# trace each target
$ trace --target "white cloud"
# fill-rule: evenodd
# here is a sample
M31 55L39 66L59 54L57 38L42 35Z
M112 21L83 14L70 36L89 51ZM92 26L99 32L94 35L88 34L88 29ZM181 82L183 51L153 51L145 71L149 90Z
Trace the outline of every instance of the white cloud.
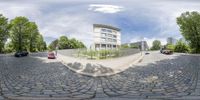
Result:
M178 27L176 23L176 17L179 16L182 12L189 11L200 11L200 7L199 3L195 2L179 2L180 1L173 2L172 0L165 2L160 2L160 0L154 0L154 2L147 0L135 1L137 0L129 0L128 2L124 2L124 0L112 0L112 2L107 0L96 1L86 0L75 0L76 2L72 2L73 0L61 0L57 1L53 0L37 1L30 1L22 0L25 2L20 2L12 0L13 1L5 2L0 1L0 13L12 20L15 16L24 16L28 17L31 21L35 21L38 25L40 31L43 35L45 37L57 38L62 35L67 35L65 36L76 38L82 41L88 46L92 41L92 25L95 23L99 23L110 24L116 26L122 23L133 23L139 26L139 24L146 24L137 22L142 22L142 18L148 20L147 24L151 23L156 22L156 26L152 24L153 28L147 31L152 31L150 32L141 32L136 29L133 35L123 33L124 30L128 30L125 28L122 29L123 40L126 40L132 42L139 41L141 37L145 37L144 40L146 40L151 47L152 41L156 39L160 40L162 44L166 44L166 38L169 37L179 38L180 36ZM123 14L117 16L113 13L118 13L123 11ZM91 13L92 11L96 12L105 13L107 14ZM112 17L117 17L120 18L116 20ZM136 33L143 33L138 35ZM127 20L130 21L130 22L125 21ZM143 28L145 31L147 29ZM138 19L134 18L138 17ZM142 3L147 2L149 3Z
M116 13L124 10L124 7L120 6L112 5L98 4L90 4L88 10L91 10L96 12L107 13Z

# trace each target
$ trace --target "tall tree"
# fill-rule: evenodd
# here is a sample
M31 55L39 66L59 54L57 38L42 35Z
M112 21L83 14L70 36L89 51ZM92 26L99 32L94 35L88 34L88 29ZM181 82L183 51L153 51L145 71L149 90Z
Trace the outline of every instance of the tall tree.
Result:
M9 35L9 28L8 19L1 14L0 15L0 53L2 53L4 48L5 42L6 42Z
M59 49L67 49L71 48L71 44L69 40L66 36L61 36L59 39L58 43Z
M48 45L49 50L55 50L58 45L58 39L57 39L53 41L49 44L49 47Z
M42 51L46 50L46 42L44 40L42 35L40 34L39 33L37 40L37 47L38 51Z
M70 39L70 41L71 45L72 43L72 47L70 48L79 48L79 44L77 40L74 38Z
M151 50L159 50L161 46L161 42L158 40L154 40L152 44L153 46L152 45Z
M200 53L200 13L199 13L195 11L193 12L188 12L182 13L180 17L177 18L177 24L179 25L181 34L182 34L187 41L188 41L191 48L194 53Z
M38 28L36 24L33 22L29 22L27 31L28 33L28 43L29 43L28 47L30 52L35 52L37 49L37 44L38 46L37 41L38 40L37 37L40 38L41 38L41 36L39 34ZM43 42L43 38L42 38L42 42Z
M28 29L30 22L29 24L29 20L25 17L17 17L14 19L12 19L10 23L12 27L11 28L10 33L11 41L13 42L14 48L17 52L18 51L27 50L28 45L29 33L28 35L29 31L29 27Z

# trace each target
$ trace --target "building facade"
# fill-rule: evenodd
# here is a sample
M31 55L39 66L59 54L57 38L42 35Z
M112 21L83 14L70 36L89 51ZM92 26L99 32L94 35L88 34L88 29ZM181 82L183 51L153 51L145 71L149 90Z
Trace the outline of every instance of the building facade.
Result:
M137 41L139 42L127 43L121 45L125 45L131 48L136 48L142 50L140 51L144 51L149 50L149 47L146 41Z
M93 47L95 50L108 49L116 49L120 47L121 43L121 36L120 29L112 26L100 24L94 24L93 26L94 42Z
M177 40L172 37L168 37L167 40L167 44L171 44L175 45L177 42Z

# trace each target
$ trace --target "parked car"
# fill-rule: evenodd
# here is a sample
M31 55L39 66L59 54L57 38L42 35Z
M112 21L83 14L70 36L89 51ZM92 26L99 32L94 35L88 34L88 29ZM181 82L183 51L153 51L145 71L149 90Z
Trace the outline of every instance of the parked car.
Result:
M22 52L19 51L15 53L14 56L17 57L21 57L28 56L29 53L26 51L20 51Z
M147 55L151 53L147 52L144 54Z
M166 49L162 48L161 47L160 53L165 54L173 54L173 51L171 50Z
M55 52L49 52L48 55L48 59L55 59L56 57L54 53Z

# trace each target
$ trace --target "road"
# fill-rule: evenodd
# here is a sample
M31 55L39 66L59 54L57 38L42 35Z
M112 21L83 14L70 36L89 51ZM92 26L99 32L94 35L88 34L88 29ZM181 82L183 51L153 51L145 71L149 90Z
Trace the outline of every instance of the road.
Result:
M48 100L53 99L60 100L83 99L106 100L110 99L113 100L126 100L161 99L177 99L196 100L200 98L200 75L199 71L200 61L200 56L185 55L181 54L167 55L160 54L159 52L150 52L150 54L144 56L143 60L139 63L135 65L120 73L110 76L94 77L82 75L74 72L69 69L64 65L60 62L56 60L48 60L45 53L33 54L27 57L18 58L8 55L0 55L0 100L8 99L23 100Z

